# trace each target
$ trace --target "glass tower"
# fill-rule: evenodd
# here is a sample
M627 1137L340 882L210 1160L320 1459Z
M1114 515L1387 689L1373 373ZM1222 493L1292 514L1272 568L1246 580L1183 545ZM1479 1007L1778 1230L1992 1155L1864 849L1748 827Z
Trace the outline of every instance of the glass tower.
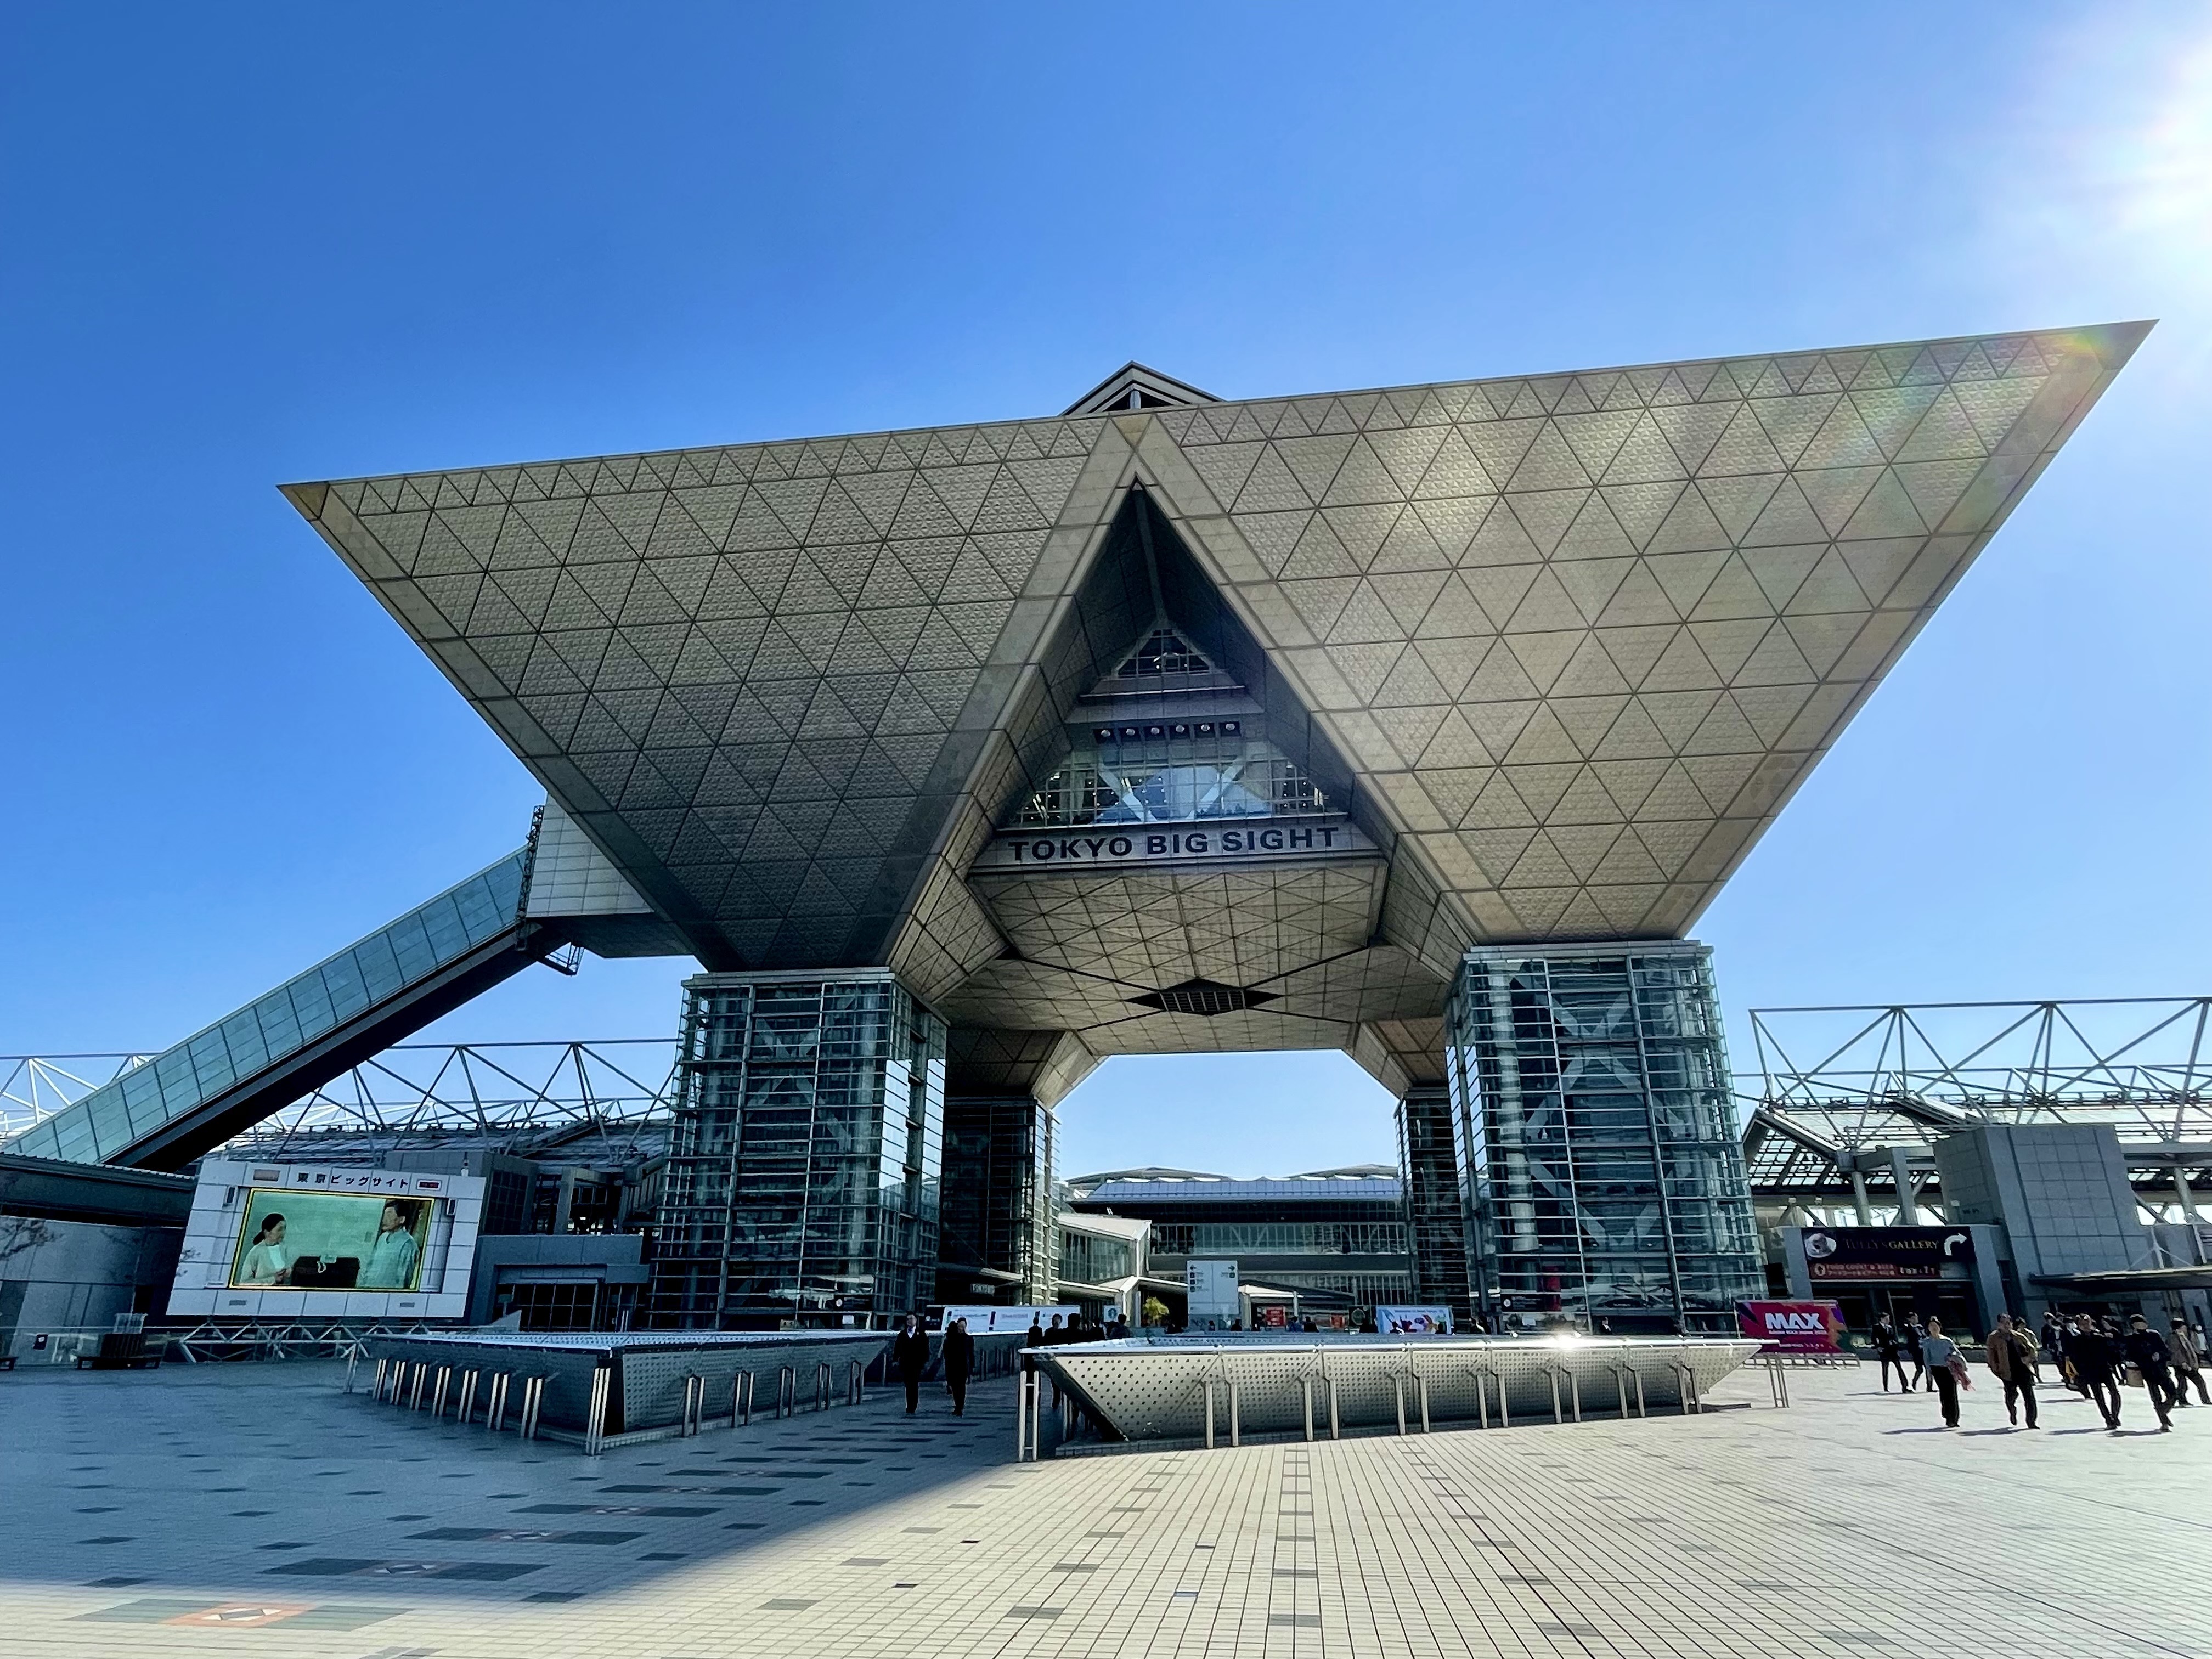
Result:
M1054 1296L1053 1170L1054 1119L1050 1110L1027 1097L956 1097L946 1103L945 1172L938 1299L949 1303L1007 1302L1034 1304L1050 1303Z
M1733 1333L1735 1301L1761 1293L1751 1202L1730 1111L1729 1076L1706 946L1654 940L1562 948L1486 947L1468 952L1447 1012L1448 1058L1468 1224L1470 1287L1477 1313L1508 1329L1568 1319L1590 1331Z
M1473 1314L1468 1249L1466 1194L1457 1154L1454 1102L1445 1086L1415 1086L1398 1103L1397 1121L1413 1302L1451 1308L1455 1322L1463 1324Z
M945 1114L945 1026L886 971L708 975L687 980L675 1129L654 1254L653 1318L661 1325L771 1329L781 1323L884 1325L931 1300L939 1253L941 1144Z

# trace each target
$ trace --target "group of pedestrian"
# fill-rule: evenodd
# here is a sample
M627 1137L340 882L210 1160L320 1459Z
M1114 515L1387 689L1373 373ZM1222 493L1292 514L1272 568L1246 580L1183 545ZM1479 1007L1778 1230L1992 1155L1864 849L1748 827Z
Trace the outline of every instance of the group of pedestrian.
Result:
M891 1363L905 1389L907 1414L917 1413L921 1391L932 1357L931 1340L918 1315L908 1314L892 1343ZM1024 1346L1029 1347L1117 1339L1128 1334L1117 1308L1098 1324L1086 1323L1079 1312L1066 1318L1054 1313L1047 1327L1034 1314ZM968 1385L974 1370L975 1346L965 1317L958 1317L946 1326L939 1349L944 1379L953 1401L953 1415L963 1416ZM1055 1377L1054 1405L1059 1404L1057 1381Z
M930 1340L917 1315L908 1314L892 1346L892 1362L905 1388L907 1415L917 1413L920 1391L931 1357ZM948 1324L940 1346L944 1377L953 1402L953 1415L963 1415L967 1389L974 1368L975 1342L963 1316Z
M2095 1404L2109 1431L2122 1426L2122 1381L2138 1382L2147 1390L2161 1432L2171 1431L2172 1410L2187 1405L2186 1392L2193 1385L2203 1404L2212 1405L2203 1374L2202 1350L2183 1319L2172 1319L2171 1337L2159 1333L2142 1314L2127 1320L2087 1314L2063 1316L2047 1312L2039 1333L2009 1314L1999 1315L1984 1346L1985 1364L2002 1386L2009 1424L2038 1429L2039 1366L2047 1358L2071 1389ZM1936 1318L1908 1317L1901 1328L1884 1314L1877 1317L1872 1334L1883 1391L1888 1392L1893 1370L1901 1390L1909 1394L1924 1388L1938 1395L1944 1425L1955 1429L1960 1421L1960 1395L1973 1384L1962 1350Z

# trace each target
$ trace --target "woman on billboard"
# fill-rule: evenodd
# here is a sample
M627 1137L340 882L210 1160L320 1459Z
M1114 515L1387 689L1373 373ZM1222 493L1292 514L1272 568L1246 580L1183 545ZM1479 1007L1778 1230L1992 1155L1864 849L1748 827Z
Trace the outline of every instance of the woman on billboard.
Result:
M279 1212L266 1216L252 1243L244 1254L240 1285L266 1287L281 1286L287 1282L289 1267L283 1246L285 1231L285 1218Z

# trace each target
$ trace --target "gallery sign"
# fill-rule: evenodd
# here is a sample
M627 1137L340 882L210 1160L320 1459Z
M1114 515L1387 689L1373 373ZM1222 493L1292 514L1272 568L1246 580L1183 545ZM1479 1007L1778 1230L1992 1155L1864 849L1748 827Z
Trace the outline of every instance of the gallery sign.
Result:
M1971 1233L1957 1227L1847 1227L1803 1229L1801 1240L1809 1279L1814 1281L1868 1282L1971 1278L1973 1253Z
M1376 855L1379 850L1346 817L1332 815L1274 819L1259 818L1159 823L1097 823L1071 830L1002 832L983 849L973 867L976 872L1191 864L1213 865Z

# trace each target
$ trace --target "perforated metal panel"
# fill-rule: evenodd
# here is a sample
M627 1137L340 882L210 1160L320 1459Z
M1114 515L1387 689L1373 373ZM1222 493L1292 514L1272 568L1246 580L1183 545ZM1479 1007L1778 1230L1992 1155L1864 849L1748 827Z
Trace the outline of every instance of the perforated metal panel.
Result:
M524 1378L546 1377L540 1420L549 1427L583 1433L593 1370L605 1364L617 1372L603 1432L617 1434L674 1425L682 1420L685 1378L696 1375L707 1378L706 1415L728 1414L733 1378L740 1371L754 1371L758 1410L772 1409L781 1366L792 1366L801 1405L812 1403L817 1364L826 1361L833 1366L833 1399L842 1400L848 1363L869 1366L891 1340L888 1333L820 1331L746 1333L463 1334L380 1339L370 1344L371 1358L452 1365L456 1372L477 1367L487 1380L496 1372L511 1372L517 1401Z
M1585 1413L1614 1412L1624 1395L1633 1408L1638 1378L1647 1407L1680 1407L1680 1366L1686 1366L1699 1396L1757 1353L1757 1342L1716 1340L1469 1338L1398 1342L1378 1340L1256 1340L1216 1344L1174 1339L1092 1344L1037 1353L1037 1363L1122 1437L1131 1440L1197 1437L1206 1431L1206 1383L1214 1382L1217 1434L1228 1432L1228 1385L1236 1385L1241 1427L1247 1434L1303 1431L1307 1379L1312 1379L1316 1432L1327 1433L1329 1383L1334 1382L1339 1423L1346 1429L1396 1425L1401 1378L1408 1421L1419 1421L1420 1383L1425 1382L1431 1423L1481 1420L1478 1388L1488 1389L1491 1419L1497 1421L1501 1389L1512 1419L1551 1419L1555 1374L1562 1409L1571 1412L1577 1387Z

